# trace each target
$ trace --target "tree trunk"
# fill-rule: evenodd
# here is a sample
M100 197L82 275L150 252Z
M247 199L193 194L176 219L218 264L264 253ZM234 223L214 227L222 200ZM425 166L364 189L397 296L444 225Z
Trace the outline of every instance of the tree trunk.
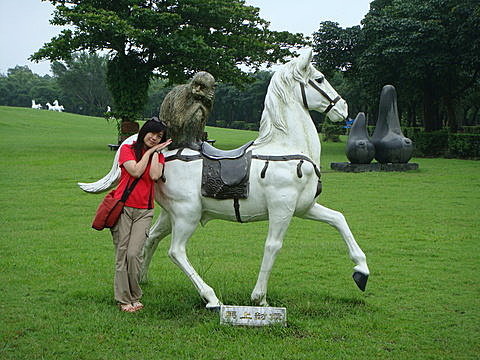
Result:
M145 105L148 99L148 91L151 75L151 69L133 55L125 55L119 53L107 63L107 82L113 98L115 106L115 116L120 119L120 126L118 136L118 142L120 143L130 136L138 132L140 125L134 121L140 118Z
M132 135L138 133L139 129L139 125L137 122L129 121L122 121L120 125L120 130L118 136L118 143L119 145L126 139Z
M456 116L454 102L450 96L445 99L445 103L447 111L447 122L451 133L455 133L458 132L458 122Z
M479 107L475 107L475 110L473 114L470 123L469 121L469 125L473 126L477 125L477 116L480 109Z
M424 104L423 102L424 110L424 127L426 132L430 132L438 130L442 128L441 120L439 116L439 103L433 94L433 91L427 88L424 92Z
M411 118L410 119L410 123L412 127L417 127L417 104L413 103L412 103L410 108L411 112L410 114Z

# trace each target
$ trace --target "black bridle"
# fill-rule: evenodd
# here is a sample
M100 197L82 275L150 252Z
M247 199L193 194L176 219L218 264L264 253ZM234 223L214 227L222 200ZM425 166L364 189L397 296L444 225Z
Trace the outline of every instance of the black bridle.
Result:
M317 85L314 81L310 80L308 80L308 84L309 84L323 96L329 101L329 105L327 107L324 112L326 114L333 108L340 99L342 99L341 96L337 95L334 99L331 99L329 95ZM302 83L300 83L302 97L305 108L308 110L308 105L306 97L305 89L305 85Z

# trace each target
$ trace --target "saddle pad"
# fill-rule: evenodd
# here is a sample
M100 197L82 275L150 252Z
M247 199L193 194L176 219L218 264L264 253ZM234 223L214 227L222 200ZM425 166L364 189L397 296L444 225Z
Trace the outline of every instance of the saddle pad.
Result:
M215 160L203 157L202 182L202 196L220 199L243 199L248 197L249 183L249 174L251 159L251 151L241 157L236 159L229 159Z

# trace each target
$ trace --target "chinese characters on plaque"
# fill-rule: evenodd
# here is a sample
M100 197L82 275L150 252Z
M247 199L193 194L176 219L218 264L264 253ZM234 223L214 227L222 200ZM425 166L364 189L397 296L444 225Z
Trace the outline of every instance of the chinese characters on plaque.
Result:
M262 326L276 324L286 326L286 308L272 307L262 307L238 306L222 305L220 311L220 323L224 324L252 326Z

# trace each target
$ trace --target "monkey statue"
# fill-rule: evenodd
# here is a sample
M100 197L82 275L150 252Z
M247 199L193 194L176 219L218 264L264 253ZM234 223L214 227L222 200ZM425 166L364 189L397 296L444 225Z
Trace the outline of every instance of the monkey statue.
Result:
M209 115L213 105L215 89L215 80L213 76L207 72L202 71L195 74L190 82L174 87L166 96L160 108L159 119L168 125L167 136L172 139L172 144L168 146L171 149L187 147L198 150L201 142L204 138L204 129Z

